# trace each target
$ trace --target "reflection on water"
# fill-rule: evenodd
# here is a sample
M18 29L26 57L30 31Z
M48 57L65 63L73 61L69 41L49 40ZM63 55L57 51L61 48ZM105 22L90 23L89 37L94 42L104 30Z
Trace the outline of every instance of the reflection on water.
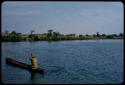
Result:
M38 76L43 77L44 77L44 73L41 74L33 71L31 71L33 70L29 71L31 75L31 80L36 80L40 77Z
M35 80L36 76L36 73L35 72L31 72L31 80Z

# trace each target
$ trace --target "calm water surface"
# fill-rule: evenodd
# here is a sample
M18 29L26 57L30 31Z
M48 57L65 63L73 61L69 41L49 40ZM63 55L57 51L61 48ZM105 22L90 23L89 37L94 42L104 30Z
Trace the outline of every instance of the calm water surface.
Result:
M64 84L90 84L111 83L115 84L122 83L123 81L123 40L85 40L81 41L78 40L74 41L67 41L49 42L45 41L31 42L3 42L2 45L2 79L3 83L14 83L39 84L57 84L55 83ZM5 62L5 58L7 57L15 59L25 63L30 64L29 57L31 53L32 53L36 54L38 58L38 62L39 66L45 69L45 71L43 75L37 73L32 75L29 71L11 66L6 64Z

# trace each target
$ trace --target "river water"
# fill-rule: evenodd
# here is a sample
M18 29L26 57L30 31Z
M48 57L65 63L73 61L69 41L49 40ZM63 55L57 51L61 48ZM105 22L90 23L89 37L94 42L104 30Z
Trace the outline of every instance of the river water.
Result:
M123 54L124 56L123 47L123 40L76 40L74 41L56 41L50 42L46 41L30 42L2 42L2 57L1 55L2 63L2 77L2 82L6 84L34 84L118 84L123 82ZM34 73L36 74L31 74L29 71L6 64L5 59L6 57L11 58L20 61L24 63L31 64L30 60L29 59L31 53L35 54L36 55L38 59L38 63L39 67L44 68L44 74Z

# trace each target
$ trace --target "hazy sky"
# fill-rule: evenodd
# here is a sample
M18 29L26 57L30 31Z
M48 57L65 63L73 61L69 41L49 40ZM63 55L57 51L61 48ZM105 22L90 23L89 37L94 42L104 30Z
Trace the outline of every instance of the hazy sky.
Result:
M20 1L15 2L9 1L11 2L7 1L2 3L2 32L4 32L6 30L10 31L14 30L18 32L24 33L28 33L31 31L30 30L34 29L36 33L43 33L47 32L48 29L52 29L55 31L60 32L66 34L70 33L83 34L93 34L97 32L109 34L114 33L118 33L123 32L123 4L120 2L83 2L85 1L75 2L71 1L71 2L47 2L43 1L39 2L30 2L32 1L26 2L25 1L19 2Z

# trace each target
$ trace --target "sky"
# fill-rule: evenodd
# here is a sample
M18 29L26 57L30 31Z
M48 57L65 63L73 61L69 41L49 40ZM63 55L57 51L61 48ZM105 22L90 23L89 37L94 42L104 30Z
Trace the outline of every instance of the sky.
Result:
M2 3L2 32L4 32L6 30L10 31L10 32L14 30L17 32L20 32L24 34L29 33L30 33L31 30L35 30L35 33L48 33L46 32L50 29L53 29L54 31L59 32L65 34L75 33L76 34L94 34L97 32L107 34L114 34L123 33L124 28L123 27L123 3L121 2L88 2L82 1L76 2L70 1L71 2L64 1L66 2L62 1L56 2L58 1L53 1L49 2L45 1L38 2L32 1L6 1Z

